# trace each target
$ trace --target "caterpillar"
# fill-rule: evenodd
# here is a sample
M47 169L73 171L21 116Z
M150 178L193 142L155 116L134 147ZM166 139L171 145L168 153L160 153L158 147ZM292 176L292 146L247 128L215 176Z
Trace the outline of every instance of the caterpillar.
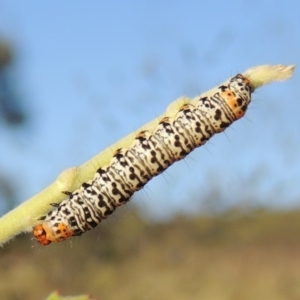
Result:
M206 143L214 134L222 132L235 121L243 117L251 100L251 93L255 90L249 79L239 73L224 84L220 85L212 95L199 97L196 101L190 101L182 105L174 117L163 117L153 131L145 130L138 133L130 147L117 149L112 157L110 164L99 168L92 179L84 183L74 192L66 192L67 198L58 204L53 205L54 209L47 214L39 218L40 223L33 227L33 235L38 242L43 245L63 241L72 236L78 236L95 227L104 219L114 212L117 207L126 203L136 191L140 190L151 179L164 171L175 162L182 159L196 148Z

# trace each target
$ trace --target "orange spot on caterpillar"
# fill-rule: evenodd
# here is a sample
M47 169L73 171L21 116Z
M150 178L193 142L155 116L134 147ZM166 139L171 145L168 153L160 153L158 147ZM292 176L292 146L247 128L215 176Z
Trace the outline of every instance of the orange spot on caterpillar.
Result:
M147 132L145 130L140 132L136 135L136 139L141 138L145 138L146 136L145 132Z
M188 109L190 104L186 104L188 103L184 104L180 107L179 111L183 111L187 109Z
M159 123L161 124L162 123L169 122L170 118L168 117L163 117L160 121Z
M244 101L243 101L238 98L237 99L236 93L230 90L228 90L219 94L221 95L221 96L225 101L232 111L236 117L236 119L240 119L241 118L245 115L247 108L247 106L245 106Z

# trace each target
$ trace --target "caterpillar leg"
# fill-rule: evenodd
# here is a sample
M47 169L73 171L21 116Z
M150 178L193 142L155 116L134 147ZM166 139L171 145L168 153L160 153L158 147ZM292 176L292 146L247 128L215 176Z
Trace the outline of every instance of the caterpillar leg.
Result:
M72 192L66 191L62 191L62 193L68 196L69 196L73 193Z

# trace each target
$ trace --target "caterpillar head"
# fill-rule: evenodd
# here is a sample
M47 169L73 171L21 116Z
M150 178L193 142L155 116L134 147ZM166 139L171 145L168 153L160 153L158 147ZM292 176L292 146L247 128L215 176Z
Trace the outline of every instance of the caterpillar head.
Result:
M38 224L33 227L33 234L35 238L40 244L44 245L48 245L52 242L59 242L64 240L68 238L73 235L73 233L65 223L56 223L52 225L47 222L43 222L43 223Z

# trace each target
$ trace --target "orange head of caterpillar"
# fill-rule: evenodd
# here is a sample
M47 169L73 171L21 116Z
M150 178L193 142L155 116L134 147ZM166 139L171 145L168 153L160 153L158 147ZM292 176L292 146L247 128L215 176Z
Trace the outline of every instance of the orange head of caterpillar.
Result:
M39 243L43 245L47 245L51 243L52 242L58 242L63 241L73 235L73 233L68 227L65 223L57 223L53 226L50 226L47 222L43 222L43 223L38 224L33 227L33 234L35 238Z

